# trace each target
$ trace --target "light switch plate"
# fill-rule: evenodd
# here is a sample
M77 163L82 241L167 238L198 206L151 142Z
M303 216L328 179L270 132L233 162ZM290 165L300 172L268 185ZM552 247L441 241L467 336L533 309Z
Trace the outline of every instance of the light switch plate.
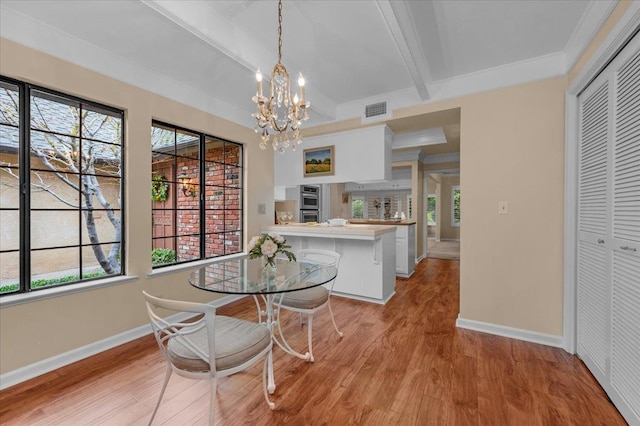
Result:
M508 201L499 201L498 204L498 213L502 215L510 214L509 213L509 208Z
M258 204L258 214L265 215L266 213L266 204Z

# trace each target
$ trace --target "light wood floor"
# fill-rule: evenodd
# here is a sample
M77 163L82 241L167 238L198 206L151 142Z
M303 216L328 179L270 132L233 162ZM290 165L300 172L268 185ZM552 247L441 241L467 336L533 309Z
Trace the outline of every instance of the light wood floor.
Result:
M339 340L326 313L319 314L314 322L315 363L307 363L274 349L277 390L273 397L277 406L272 413L266 405L261 390L261 366L219 381L217 400L217 421L223 425L349 425L624 425L624 421L579 359L562 350L454 328L458 305L459 262L429 259L422 261L412 279L397 281L396 296L385 306L334 297L333 304L336 319L346 336ZM164 372L164 363L152 338L146 337L0 392L0 425L143 425L147 423L159 392ZM173 375L154 424L179 425L207 424L209 387L207 382L189 380ZM220 309L220 313L255 319L255 306L250 299ZM297 316L285 316L290 343L301 349L304 338Z

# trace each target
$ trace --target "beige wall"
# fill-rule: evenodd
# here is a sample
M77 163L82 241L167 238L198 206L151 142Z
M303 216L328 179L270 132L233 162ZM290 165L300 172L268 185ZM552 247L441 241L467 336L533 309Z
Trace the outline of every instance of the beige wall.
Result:
M441 196L442 194L441 203L442 204L441 211L442 215L441 220L441 227L440 238L446 240L459 240L460 238L461 226L452 226L452 202L451 204L452 196L452 187L455 185L460 185L460 176L443 176L441 185ZM461 220L464 215L464 212L461 207ZM462 204L462 191L461 193L461 206Z
M245 238L258 233L261 226L273 223L273 152L260 150L252 130L173 101L0 38L0 74L47 87L125 110L126 176L126 268L128 275L139 276L134 282L102 288L0 309L0 373L4 373L121 333L148 323L141 290L147 290L154 294L166 297L198 301L214 300L215 295L191 288L186 281L190 271L178 272L149 278L145 275L151 271L151 203L149 188L151 173L150 128L152 118L245 144L245 167L246 197ZM257 215L259 203L266 203L268 215Z
M394 111L393 118L397 119L461 107L461 139L460 184L463 195L463 226L460 231L461 248L460 313L462 318L559 336L562 332L563 254L564 124L564 100L568 78L562 77L447 100L419 105ZM355 128L360 123L356 119L309 129L309 135ZM510 215L498 215L498 201L509 201ZM544 220L540 220L542 204L545 208ZM440 218L445 214L438 211Z

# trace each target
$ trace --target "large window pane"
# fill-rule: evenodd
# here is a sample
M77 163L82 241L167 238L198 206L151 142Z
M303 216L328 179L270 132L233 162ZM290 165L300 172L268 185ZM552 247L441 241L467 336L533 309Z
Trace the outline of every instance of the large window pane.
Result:
M31 288L38 288L67 283L80 280L79 272L80 268L79 263L80 255L78 247L68 248L31 251Z
M167 184L174 187L175 200L171 202L171 195L164 200L155 199L153 195L153 246L155 250L154 267L173 263L168 260L159 260L164 249L175 249L177 262L213 257L241 251L242 205L242 146L213 137L155 122L152 131L152 195L156 186L160 186L157 180L167 177ZM200 158L201 143L204 143L204 158ZM204 253L200 252L201 243L204 238ZM201 205L203 200L205 209L203 219ZM176 236L173 243L171 236Z
M13 250L18 251L20 246L20 232L19 228L20 224L20 215L19 210L8 210L2 209L0 212L0 251L6 251ZM4 268L3 263L0 269Z
M117 145L85 140L82 144L82 156L81 165L82 173L89 174L108 175L117 177L121 177L121 147Z
M85 246L81 248L82 256L82 279L89 279L119 274L121 268L120 263L121 256L120 254L121 246L118 244L97 244L99 245Z
M9 150L9 152L13 152L17 153L19 145L19 131L18 127L14 127L9 125L0 124L0 146L5 150ZM3 115L0 110L0 119L2 119ZM11 119L11 117L8 118Z
M19 94L19 89L16 85L6 82L0 82L0 124L6 124L18 127L19 123L19 109L20 105Z
M13 252L0 253L0 294L14 292L19 290L19 267L20 259L18 250Z
M75 209L79 208L79 176L71 173L55 173L43 171L36 171L31 173L31 205L32 209Z
M31 128L51 132L72 136L78 136L79 132L80 118L79 109L76 102L70 101L55 95L41 92L34 92L34 96L31 97Z
M19 180L18 182L19 169L16 167L5 166L9 161L16 166L17 164L12 162L14 159L7 158L11 156L9 155L0 154L0 199L2 202L0 208L5 209L12 208L19 209Z
M112 115L101 112L84 109L83 114L82 126L83 132L83 138L93 139L119 145L122 143L122 123L121 119Z
M122 200L123 113L102 105L20 83L13 84L0 77L0 243L2 274L0 278L0 294L7 293L1 287L10 281L9 286L18 284L16 291L27 291L75 282L106 274L121 274L122 254L118 242L122 240ZM29 102L30 116L20 116L19 104ZM20 170L26 171L29 179L25 182L19 182ZM24 146L31 154L23 158L18 155ZM28 184L27 191L17 191L21 184ZM22 126L30 131L22 135L18 130ZM20 218L29 218L20 229ZM23 263L27 266L22 270L17 267ZM21 211L28 206L31 211ZM88 273L81 274L80 267ZM81 247L90 243L92 247Z
M83 210L82 215L82 244L108 243L119 242L120 235L116 231L113 224L120 221L120 211L116 210L115 211L97 210Z
M74 210L52 210L48 211L32 211L30 224L31 226L31 248L35 249L66 246L76 246L80 244L79 228L78 223L80 219L78 211Z

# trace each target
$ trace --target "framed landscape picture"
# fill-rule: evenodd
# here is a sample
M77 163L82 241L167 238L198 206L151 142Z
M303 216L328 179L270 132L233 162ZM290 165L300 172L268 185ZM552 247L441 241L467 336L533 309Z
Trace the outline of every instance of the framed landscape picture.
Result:
M304 171L304 177L312 177L334 175L335 170L334 167L334 146L327 146L318 148L306 149L303 151Z

